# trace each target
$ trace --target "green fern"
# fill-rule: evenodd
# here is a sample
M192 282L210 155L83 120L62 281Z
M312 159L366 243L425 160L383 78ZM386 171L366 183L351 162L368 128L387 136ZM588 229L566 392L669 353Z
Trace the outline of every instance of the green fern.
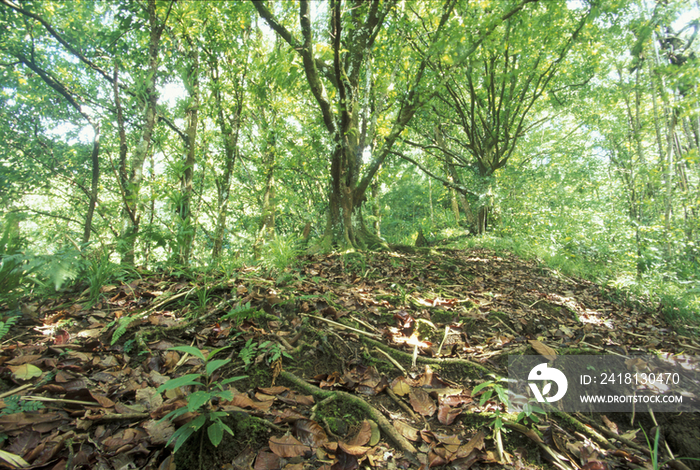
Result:
M26 412L34 412L44 408L44 406L42 402L31 400L22 400L19 395L13 395L3 399L6 406L0 411L0 415L7 415Z
M9 331L12 326L16 323L19 318L19 316L13 316L6 318L5 322L1 321L0 322L0 339L2 339Z
M130 324L134 319L133 317L129 316L125 316L117 319L117 327L113 333L111 343L112 346L125 334Z
M221 320L234 319L237 325L240 325L243 321L248 320L254 319L262 317L266 315L266 313L258 308L252 307L250 302L239 305L233 309L228 313L221 317Z

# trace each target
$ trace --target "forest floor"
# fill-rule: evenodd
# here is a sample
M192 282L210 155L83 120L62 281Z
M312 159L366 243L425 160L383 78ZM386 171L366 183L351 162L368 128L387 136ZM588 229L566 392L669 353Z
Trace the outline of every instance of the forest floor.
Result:
M32 469L264 469L447 468L581 469L654 468L642 427L649 435L655 422L675 457L700 457L700 415L696 413L547 413L534 422L506 412L498 394L506 384L478 385L507 375L508 355L681 354L700 356L697 334L680 332L667 325L657 311L614 301L599 285L565 277L534 262L484 250L406 249L402 251L307 256L275 278L254 266L226 274L193 276L144 272L138 280L101 286L101 298L90 306L87 290L65 293L59 298L26 300L23 319L3 338L0 356L0 469L27 462ZM695 460L674 461L673 468L700 468ZM184 406L179 415L173 422L162 417ZM165 444L174 434L179 450ZM504 426L494 434L495 418ZM664 449L659 460L669 458Z

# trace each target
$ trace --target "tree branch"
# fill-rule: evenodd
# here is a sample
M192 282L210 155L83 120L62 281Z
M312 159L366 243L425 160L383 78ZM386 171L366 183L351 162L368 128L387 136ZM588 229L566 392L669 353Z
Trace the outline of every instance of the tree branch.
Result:
M469 194L476 197L479 197L479 195L469 190L462 186L456 184L446 179L436 175L429 170L424 166L415 160L401 152L396 151L392 150L390 153L399 157L413 164L430 177L441 182L444 186L455 190L465 195Z
M41 23L48 32L52 36L72 54L89 67L99 73L104 78L112 84L112 77L86 57L79 51L71 45L45 20L40 16L25 9L24 9L8 0L0 0L0 3L20 13L25 16L33 19Z

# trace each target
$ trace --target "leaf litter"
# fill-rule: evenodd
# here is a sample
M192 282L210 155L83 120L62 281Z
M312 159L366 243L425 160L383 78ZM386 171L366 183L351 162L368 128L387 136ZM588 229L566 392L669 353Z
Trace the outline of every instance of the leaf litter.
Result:
M509 354L632 353L700 354L696 337L673 330L653 309L614 302L601 287L583 280L567 278L529 261L484 250L428 250L412 253L390 252L305 256L298 265L275 278L255 267L246 267L227 277L186 279L166 274L145 273L128 284L102 286L100 301L90 306L84 293L74 292L55 299L25 299L34 314L13 327L0 352L0 468L97 469L253 468L259 470L287 469L424 468L551 468L574 469L650 468L651 459L638 423L630 424L630 414L579 415L583 429L552 413L535 425L510 424L501 453L491 423L495 411L506 412L501 403L471 390L489 378L489 372L504 375ZM225 436L218 448L211 445L201 429L174 456L165 445L175 431L198 416L187 411L171 423L160 418L187 404L195 391L193 385L157 389L173 378L185 384L202 375L208 352L225 347L231 364L217 372L221 379L247 373L248 379L228 385L232 399L211 402L212 411L227 411L234 437ZM698 457L699 427L698 416L660 417L666 440L680 457ZM694 461L674 461L674 468L699 468ZM185 353L193 345L202 356Z

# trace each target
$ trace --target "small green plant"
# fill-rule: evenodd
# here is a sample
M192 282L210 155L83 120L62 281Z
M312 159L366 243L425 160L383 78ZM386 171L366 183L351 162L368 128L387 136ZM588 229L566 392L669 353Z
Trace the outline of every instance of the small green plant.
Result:
M518 414L516 418L516 423L521 421L525 422L529 421L533 423L540 423L540 418L536 415L538 414L546 415L545 410L538 406L532 403L527 403L523 405L523 410Z
M243 361L246 371L250 365L253 361L256 356L257 352L257 344L253 343L253 338L249 338L246 343L239 353L239 358Z
M89 297L88 301L89 305L95 304L99 299L102 287L107 284L114 270L114 266L111 264L109 253L103 252L101 255L90 258L86 273L87 281L89 285Z
M246 302L248 303L239 305L233 309L228 313L219 319L222 320L234 319L237 326L241 324L244 320L254 319L259 317L265 315L265 312L261 310L256 307L251 307L251 302Z
M44 408L44 406L42 402L31 400L24 400L18 395L13 395L3 399L6 406L0 412L0 416L26 412L32 412Z
M136 342L137 341L133 338L126 341L123 346L123 350L124 354L128 354L129 355L134 351L137 346Z
M16 323L19 318L19 316L10 316L5 319L5 321L0 321L0 339L2 339L9 331L12 326Z
M508 390L499 383L507 379L499 379L498 381L490 380L483 382L472 389L472 396L486 388L489 388L481 395L479 404L482 406L489 400L494 397L497 403L503 403L508 407L509 405ZM495 417L493 421L490 424L496 432L500 432L503 427L502 412L501 414L500 406L496 406Z
M261 255L260 265L266 269L271 270L275 269L281 271L294 263L301 254L298 240L293 236L285 236L277 235L264 246Z
M659 470L663 467L669 462L673 460L691 460L700 461L698 458L682 457L674 459L670 459L663 462L659 464L659 449L660 433L660 429L657 425L653 443L649 440L649 436L647 435L643 428L640 427L645 437L647 444L651 457L652 470Z
M293 357L283 350L280 345L271 341L265 341L257 344L253 342L253 338L250 338L239 353L239 356L244 363L246 371L253 362L257 356L263 354L266 360L267 364L272 364L282 357L293 359Z
M205 287L203 287L197 291L198 305L200 311L204 311L209 300L209 289Z
M113 346L126 332L130 323L135 320L135 316L123 316L109 323L106 327L107 329L112 327L116 323L117 326L112 335L111 345Z
M508 379L503 378L499 379L486 381L476 386L472 391L472 396L485 388L489 388L481 395L480 402L480 406L482 406L495 395L496 404L496 408L494 413L495 417L493 421L489 424L494 430L493 438L496 443L497 452L500 460L502 459L503 449L502 436L501 436L504 426L500 404L501 403L508 408L510 404L507 390L498 382L504 382Z
M284 356L288 359L293 359L293 357L286 352L282 350L281 346L277 343L269 341L264 342L259 344L258 349L265 352L265 356L268 364L271 364L275 362L279 359Z
M214 411L214 401L219 399L232 400L233 393L222 386L247 377L243 376L232 377L221 381L214 379L214 372L229 363L232 359L213 359L215 355L228 347L220 348L212 351L207 357L197 348L190 346L176 346L168 349L174 351L185 352L201 359L205 364L204 372L200 374L187 374L177 378L169 380L158 388L159 393L175 389L179 387L191 386L196 387L196 391L187 395L187 405L172 411L162 418L160 422L167 420L171 421L188 412L197 413L204 407L205 411L188 423L176 430L166 444L175 443L174 452L177 452L192 434L202 428L208 422L212 422L207 429L207 434L211 443L216 447L222 442L224 430L233 437L233 431L222 420L228 413L221 411Z
M23 217L16 214L8 214L0 227L0 282L0 303L5 302L11 308L16 308L17 300L22 296L24 286L29 280L29 276L39 269L41 265L36 257L25 254L22 250L24 244L19 235L19 223Z

